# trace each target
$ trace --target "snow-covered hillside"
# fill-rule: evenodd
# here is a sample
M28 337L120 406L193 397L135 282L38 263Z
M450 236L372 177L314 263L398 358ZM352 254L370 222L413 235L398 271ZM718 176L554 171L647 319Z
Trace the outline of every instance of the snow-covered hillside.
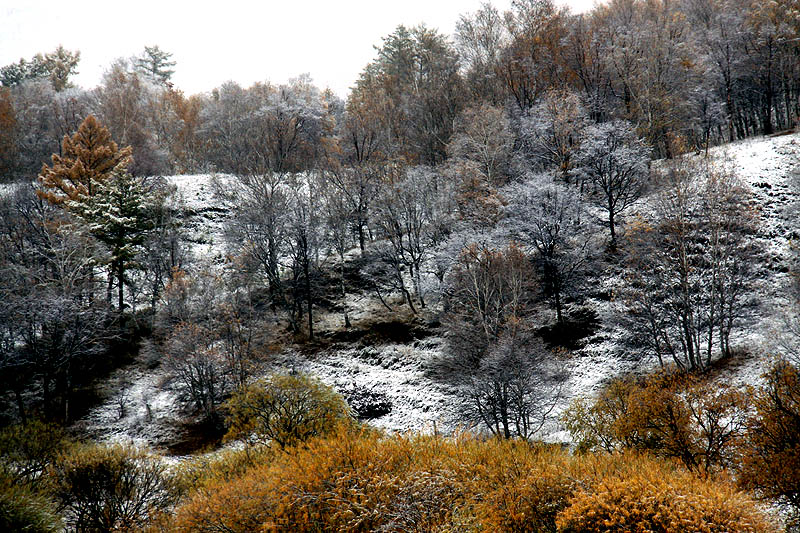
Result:
M753 191L755 209L761 214L758 235L766 251L766 259L759 269L762 306L751 324L731 341L734 346L747 354L724 370L718 377L730 383L752 383L758 379L771 352L785 298L782 292L789 282L790 240L800 237L800 229L794 209L797 202L797 179L800 174L800 133L768 138L756 138L713 149L712 155L727 160ZM446 431L453 427L453 411L459 400L456 388L431 378L430 363L443 350L444 342L435 327L405 342L387 340L372 342L369 334L355 340L331 342L315 350L292 347L279 354L275 361L287 368L308 371L340 389L357 386L384 393L392 403L392 412L373 421L376 426L399 431L431 431L435 428ZM175 397L161 381L159 370L147 370L140 365L126 375L124 369L116 376L121 388L84 420L84 426L96 437L115 440L129 438L157 445L164 443L176 421ZM568 376L557 411L563 410L574 398L592 396L613 376L653 365L654 361L640 362L623 347L616 317L623 312L622 303L612 300L591 299L588 303L598 314L602 326L582 348L569 355L565 363ZM226 213L215 206L210 175L169 177L183 195L187 206L186 221L194 256L218 263L224 255L224 228ZM369 294L360 294L349 302L355 330L389 319L386 309ZM594 292L612 294L620 287L621 279L612 272L605 272L593 280ZM333 337L341 321L339 315L321 313L316 317L321 338ZM556 423L548 427L546 438L564 441L568 436ZM130 400L124 416L119 416L120 397ZM646 213L648 199L644 198L639 209Z

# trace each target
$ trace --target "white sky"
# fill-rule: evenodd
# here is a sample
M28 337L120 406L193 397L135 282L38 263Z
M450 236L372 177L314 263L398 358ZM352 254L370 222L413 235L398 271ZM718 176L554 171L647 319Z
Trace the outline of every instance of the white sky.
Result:
M87 89L96 86L105 70L115 58L139 55L146 45L155 45L172 54L177 63L173 83L188 94L208 91L230 79L247 86L257 81L283 82L307 71L321 88L329 87L344 98L362 69L375 55L374 47L400 24L414 26L421 22L448 35L452 34L460 14L475 12L483 0L219 0L215 1L139 0L135 2L114 2L110 0L0 0L0 66L55 49L60 44L70 50L81 50L81 58L75 82ZM560 0L577 12L589 10L594 0ZM494 0L492 4L502 11L508 9L512 0Z

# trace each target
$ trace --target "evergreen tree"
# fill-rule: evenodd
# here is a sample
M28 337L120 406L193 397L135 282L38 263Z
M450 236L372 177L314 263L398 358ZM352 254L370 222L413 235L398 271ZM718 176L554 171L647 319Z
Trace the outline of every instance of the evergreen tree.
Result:
M80 60L80 51L71 52L60 45L53 52L42 55L41 52L28 61L23 58L19 62L10 64L0 68L0 85L7 87L13 87L29 80L48 78L54 90L58 92L74 86L69 82L69 77L77 73L77 66Z
M167 85L175 71L170 68L176 66L176 62L170 60L172 54L162 50L156 45L152 46L145 46L143 55L134 61L136 69L146 77L156 83L163 85Z
M81 197L66 203L67 207L87 223L90 231L97 239L109 248L110 256L108 260L109 278L116 277L118 290L118 310L122 312L124 304L124 286L126 282L125 272L137 266L136 259L153 225L150 206L150 199L141 178L131 175L123 164L118 165L112 172L107 180L94 184L94 195Z
M80 51L71 52L59 44L56 50L45 55L42 60L40 55L38 61L44 64L48 77L55 91L59 92L63 90L74 86L69 80L70 75L77 74L77 66L80 59Z
M129 164L132 160L130 147L119 149L106 128L100 124L94 116L89 115L80 126L78 130L71 138L65 136L62 142L61 155L52 154L52 167L44 164L39 176L40 187L36 195L55 205L61 205L68 201L77 201L82 198L91 198L95 193L96 185L105 182L116 167Z

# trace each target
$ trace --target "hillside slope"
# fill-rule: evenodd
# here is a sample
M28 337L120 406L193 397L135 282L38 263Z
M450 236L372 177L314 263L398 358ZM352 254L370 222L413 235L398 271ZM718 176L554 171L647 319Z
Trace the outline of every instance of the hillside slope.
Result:
M372 295L363 290L348 296L353 329L344 335L339 314L318 310L317 327L323 341L312 346L290 346L274 358L277 366L310 372L341 390L358 388L383 394L392 404L391 412L372 421L376 426L397 431L448 431L454 427L454 413L459 401L458 388L431 372L431 365L446 344L434 322L418 317L408 326L398 326L397 318ZM800 133L766 138L756 138L712 149L712 155L727 160L753 192L753 203L760 216L757 238L765 249L765 258L758 268L760 305L751 322L731 340L740 357L716 375L716 379L740 385L757 381L773 348L773 342L780 327L780 313L787 299L782 290L789 284L790 244L800 236L796 210L800 169ZM81 423L90 434L105 440L132 439L161 447L173 437L179 414L175 407L175 397L162 382L159 369L147 370L140 365L119 371L114 378L121 386ZM576 398L595 395L604 383L620 373L644 370L655 363L651 360L642 360L623 345L617 318L624 310L621 301L590 297L584 304L598 314L601 327L565 360L566 379L556 413ZM212 265L224 263L224 228L226 213L215 206L209 175L169 177L182 193L187 203L186 223L194 255ZM614 294L622 284L618 273L611 268L592 279L595 294ZM546 439L564 440L569 437L555 422L546 427ZM125 416L120 416L118 405L124 397L130 400ZM648 197L637 206L641 212L648 212Z

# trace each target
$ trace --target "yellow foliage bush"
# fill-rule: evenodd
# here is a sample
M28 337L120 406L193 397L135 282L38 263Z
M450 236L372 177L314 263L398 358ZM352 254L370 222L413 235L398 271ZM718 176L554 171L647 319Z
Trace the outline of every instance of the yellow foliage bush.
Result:
M183 462L175 468L173 483L179 494L187 494L191 492L204 489L214 483L230 481L242 476L252 467L265 463L271 458L275 451L268 446L255 445L237 449L224 449L211 454L206 454L191 458Z
M662 494L676 497L647 500L650 506L666 516L684 513L684 503L714 531L719 517L728 516L753 525L752 529L733 529L729 531L767 531L754 504L723 483L698 480L671 463L636 453L572 455L558 447L528 444L527 442L422 436L385 436L373 431L340 429L335 435L315 439L270 456L269 462L249 468L239 477L211 480L189 495L175 513L167 529L175 532L214 531L243 532L258 531L281 532L355 531L438 532L494 531L499 532L558 532L557 522L572 527L585 500L607 493L619 483L633 483L624 495L635 502L635 491L647 488L640 479L651 480ZM634 523L624 531L638 531Z
M268 378L241 388L227 401L225 407L228 412L227 422L229 426L227 439L254 438L258 442L273 442L282 448L331 432L338 426L352 421L347 403L335 390L312 377L300 374L273 374Z
M569 506L560 513L556 521L560 533L648 532L653 533L688 532L707 533L764 533L776 530L754 509L756 504L727 484L708 482L685 472L676 471L667 476L661 468L641 468L624 476L615 475L603 480L594 488L578 492L570 501Z
M672 372L660 372L641 380L621 379L613 381L593 404L580 401L572 405L564 414L563 421L577 443L579 451L634 449L681 461L687 469L707 475L725 469L736 461L736 446L745 433L748 398L742 392L708 383L696 377Z

